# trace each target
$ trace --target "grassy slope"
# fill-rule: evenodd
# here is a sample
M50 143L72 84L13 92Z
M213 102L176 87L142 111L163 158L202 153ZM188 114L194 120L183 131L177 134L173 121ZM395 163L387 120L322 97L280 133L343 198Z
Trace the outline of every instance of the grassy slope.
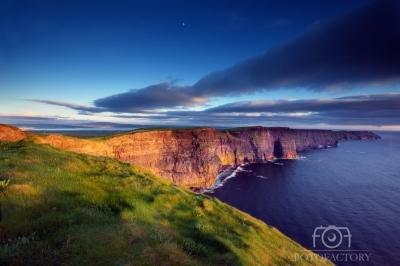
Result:
M59 150L46 145L38 145L28 141L13 143L0 142L0 200L2 217L0 224L0 264L13 265L105 265L291 265L296 254L312 254L268 225L221 202L217 199L195 194L184 188L152 175L144 169L104 157L96 157ZM10 180L8 186L2 180Z
M187 131L194 130L203 128L205 127L169 127L165 126L167 127L153 127L139 128L132 130L119 133L115 134L105 135L105 136L89 138L92 140L98 141L102 141L110 139L116 137L123 136L128 134L132 134L148 132L157 131L172 131L170 130L182 131L189 130ZM74 137L82 138L84 137L77 135Z

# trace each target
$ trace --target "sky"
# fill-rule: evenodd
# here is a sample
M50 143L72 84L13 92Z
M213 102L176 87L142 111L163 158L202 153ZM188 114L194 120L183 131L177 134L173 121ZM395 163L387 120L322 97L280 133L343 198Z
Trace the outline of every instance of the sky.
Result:
M295 128L345 129L360 130L400 130L400 1L394 0L371 1L367 0L282 0L278 1L158 0L108 1L100 0L36 1L0 0L0 123L35 127L40 124L72 125L103 122L144 125L233 127L238 126L285 126Z

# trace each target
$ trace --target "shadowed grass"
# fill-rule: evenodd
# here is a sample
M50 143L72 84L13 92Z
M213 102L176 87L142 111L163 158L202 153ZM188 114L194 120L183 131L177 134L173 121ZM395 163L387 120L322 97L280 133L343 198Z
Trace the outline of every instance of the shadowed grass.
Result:
M91 140L98 141L102 141L110 139L116 137L122 136L139 133L150 132L157 131L161 131L180 130L178 131L194 130L199 129L204 127L183 127L177 126L173 127L169 126L161 127L163 126L159 127L143 127L119 133L115 133L103 136L102 136L91 138ZM77 134L76 133L75 137L82 138L84 136Z
M142 168L103 157L96 157L59 150L46 145L38 145L28 141L10 143L0 142L0 181L6 183L0 191L0 264L9 265L91 265L298 265L307 264L307 261L293 261L296 254L312 254L271 227L260 221L223 203L216 199L196 194L186 189L154 176ZM314 265L322 265L324 261L314 261Z

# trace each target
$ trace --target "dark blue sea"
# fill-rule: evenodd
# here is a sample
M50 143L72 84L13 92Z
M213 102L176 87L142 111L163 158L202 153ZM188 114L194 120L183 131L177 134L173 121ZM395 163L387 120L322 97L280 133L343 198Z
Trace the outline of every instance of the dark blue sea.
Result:
M306 248L330 259L337 265L400 265L400 132L377 132L383 140L351 141L339 141L339 147L314 150L301 153L298 159L272 161L265 164L252 164L240 167L235 174L215 190L215 196L221 200L244 211L274 227ZM292 260L316 260L321 258L296 257Z

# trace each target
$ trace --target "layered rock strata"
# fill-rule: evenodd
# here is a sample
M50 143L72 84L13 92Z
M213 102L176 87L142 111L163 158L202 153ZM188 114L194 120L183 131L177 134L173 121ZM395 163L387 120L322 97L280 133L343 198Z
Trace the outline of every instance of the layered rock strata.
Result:
M335 147L340 139L380 139L380 137L371 132L351 132L323 130L298 130L286 128L278 128L253 127L225 130L216 130L212 128L201 128L197 129L136 131L102 140L87 140L57 135L44 136L36 135L31 136L36 143L49 144L55 147L81 153L116 158L123 161L139 165L148 169L160 176L168 179L175 183L190 186L205 186L212 185L219 172L229 165L247 162L264 162L275 157L286 158L294 158L301 151L329 146Z

